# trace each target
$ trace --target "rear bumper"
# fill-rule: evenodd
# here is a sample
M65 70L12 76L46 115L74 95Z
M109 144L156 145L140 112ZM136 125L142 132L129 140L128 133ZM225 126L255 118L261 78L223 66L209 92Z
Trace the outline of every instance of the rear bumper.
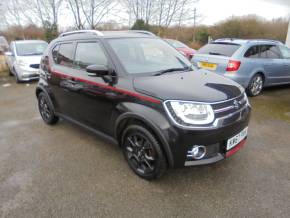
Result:
M251 79L249 76L245 76L241 75L237 72L233 72L229 73L227 72L223 74L222 75L224 76L230 79L231 79L241 85L245 88L247 88L250 82L250 78Z

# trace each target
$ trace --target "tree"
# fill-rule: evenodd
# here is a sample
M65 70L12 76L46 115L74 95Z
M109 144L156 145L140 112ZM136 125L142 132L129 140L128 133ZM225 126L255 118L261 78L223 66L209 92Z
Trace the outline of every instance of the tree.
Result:
M133 30L149 30L149 25L145 23L145 21L141 19L138 19L138 21L137 19L131 28Z

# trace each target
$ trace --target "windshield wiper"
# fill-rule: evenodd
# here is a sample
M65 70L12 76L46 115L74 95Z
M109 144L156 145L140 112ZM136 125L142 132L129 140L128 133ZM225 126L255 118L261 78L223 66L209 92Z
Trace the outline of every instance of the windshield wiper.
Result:
M159 71L155 74L154 75L154 76L158 76L166 73L178 71L188 71L192 68L188 67L183 67L185 68L171 68Z

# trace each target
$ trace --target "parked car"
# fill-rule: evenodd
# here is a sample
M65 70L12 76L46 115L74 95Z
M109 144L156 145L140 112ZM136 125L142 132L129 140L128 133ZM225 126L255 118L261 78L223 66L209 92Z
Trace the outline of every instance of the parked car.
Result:
M180 52L190 60L191 60L194 55L196 52L197 51L189 47L183 43L177 40L169 39L165 39L165 41L166 41Z
M34 80L39 78L39 70L40 60L42 55L48 44L44 41L40 40L22 40L18 41L13 41L11 42L9 51L5 53L6 58L6 62L8 66L11 75L15 76L17 82L27 81Z
M192 60L193 64L198 67L213 71L219 74L232 79L242 85L250 96L255 96L259 95L264 87L290 83L290 50L280 42L276 41L263 39L253 40L231 39L218 39L200 48Z
M40 115L46 124L55 124L61 118L68 120L110 140L115 143L119 144L130 167L137 175L145 179L154 179L161 176L168 167L177 167L198 165L214 163L228 157L238 151L246 140L251 108L243 88L231 80L205 70L195 70L186 58L160 38L149 34L126 32L103 32L86 30L64 33L50 43L41 60L40 78L36 91Z
M0 36L0 54L5 52L5 50L6 52L9 46L7 41L5 37L4 36Z

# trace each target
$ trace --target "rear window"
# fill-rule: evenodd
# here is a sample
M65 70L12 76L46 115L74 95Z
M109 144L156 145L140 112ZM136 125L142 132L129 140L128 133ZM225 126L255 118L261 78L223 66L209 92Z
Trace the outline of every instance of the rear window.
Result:
M209 44L208 44L199 49L198 54L203 54L218 55L230 57L239 49L240 45L236 44L228 43L211 43Z

